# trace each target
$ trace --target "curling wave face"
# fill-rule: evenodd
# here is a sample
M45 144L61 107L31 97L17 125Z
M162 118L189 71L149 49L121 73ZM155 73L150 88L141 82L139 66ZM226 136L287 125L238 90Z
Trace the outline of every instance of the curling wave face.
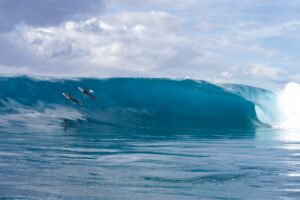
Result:
M267 124L276 123L274 107L271 102L275 102L276 95L270 91L241 85L215 85L204 81L182 80L156 79L130 78L61 80L39 80L26 77L18 77L8 78L2 77L0 81L0 126L2 130L13 131L28 129L32 131L37 130L42 131L64 128L67 120L69 127L88 127L102 131L137 130L156 132L165 130L172 131L189 131L201 129L236 128L253 128ZM97 101L83 97L77 88L79 86L93 88L97 97ZM74 105L62 96L62 92L71 93L74 98L79 99L83 102L82 106Z

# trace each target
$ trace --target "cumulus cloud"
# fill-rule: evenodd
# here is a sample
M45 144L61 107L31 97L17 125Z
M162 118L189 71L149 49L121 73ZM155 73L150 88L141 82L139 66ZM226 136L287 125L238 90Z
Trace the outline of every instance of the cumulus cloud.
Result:
M299 22L295 19L296 13L273 21L268 20L275 15L260 11L268 10L271 4L265 1L254 2L250 1L232 1L206 0L200 1L190 0L183 3L179 1L129 1L109 0L102 2L95 0L86 2L78 0L79 4L68 3L58 7L59 1L53 0L53 9L70 6L69 11L55 11L51 14L46 13L46 19L31 20L31 16L17 14L16 17L24 20L9 20L11 28L13 23L13 30L0 34L0 48L5 50L0 56L0 73L7 74L25 73L39 75L70 76L132 76L155 77L188 77L198 79L214 80L228 82L240 82L262 80L277 81L283 77L287 78L291 77L289 73L300 73L297 67L299 52L285 46L294 44L299 38ZM60 12L56 18L51 19L51 15ZM292 5L293 1L287 1L285 5ZM279 0L275 6L283 6ZM295 2L292 6L299 7ZM42 13L36 13L39 17ZM100 12L102 8L106 9Z
M15 67L11 66L7 67L9 66L0 65L1 73L1 75L22 75L26 74L39 75L37 74L33 74L31 69L29 69L25 67L19 67L21 66Z
M248 68L247 71L249 74L255 77L260 77L274 79L278 79L283 73L284 75L284 70L283 70L279 68L269 66L261 64L254 64Z
M226 33L219 37L192 37L185 33L184 22L177 16L163 11L147 11L143 12L131 11L125 11L114 13L108 13L98 17L94 17L83 20L70 20L62 23L57 26L43 26L37 27L24 24L18 25L14 31L4 34L1 38L11 50L4 56L9 59L2 58L2 64L6 66L2 71L10 73L30 72L34 74L61 76L136 76L159 77L186 77L204 79L231 79L248 75L261 76L265 73L272 76L263 76L266 78L275 79L280 70L276 71L264 65L254 65L249 69L249 64L238 67L231 66L232 62L228 62L228 58L232 58L240 53L247 54L256 54L260 57L264 54L269 55L268 50L254 44L245 43L240 39L235 38Z
M6 32L12 29L15 25L23 22L26 23L37 26L48 25L53 25L58 24L68 19L77 18L97 14L103 9L103 5L101 0L91 0L87 1L79 0L0 0L0 32Z
M100 75L121 76L125 73L128 76L132 73L137 76L141 73L154 73L159 67L163 67L164 63L172 63L176 58L176 54L191 42L188 38L176 35L174 31L177 23L181 23L170 14L163 12L156 12L152 11L143 13L135 12L124 12L117 15L109 15L105 16L101 19L97 18L90 18L86 20L72 21L68 21L63 23L58 26L34 27L26 25L18 26L16 30L3 36L2 39L9 42L16 49L20 49L19 52L26 52L31 59L29 63L33 70L67 75ZM13 59L15 63L6 63L12 65L27 65L26 62ZM58 70L64 66L64 70ZM40 65L44 64L45 68ZM36 62L32 63L33 59Z

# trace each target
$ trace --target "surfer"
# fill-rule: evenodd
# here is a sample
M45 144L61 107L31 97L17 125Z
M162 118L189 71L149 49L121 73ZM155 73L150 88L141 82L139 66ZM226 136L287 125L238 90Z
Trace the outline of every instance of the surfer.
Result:
M86 88L78 87L78 88L81 92L83 95L88 96L93 99L96 99L96 96L92 95L93 91L93 90Z
M81 102L78 100L74 99L71 95L72 94L67 93L63 93L64 96L69 100L77 104L77 105L81 105Z

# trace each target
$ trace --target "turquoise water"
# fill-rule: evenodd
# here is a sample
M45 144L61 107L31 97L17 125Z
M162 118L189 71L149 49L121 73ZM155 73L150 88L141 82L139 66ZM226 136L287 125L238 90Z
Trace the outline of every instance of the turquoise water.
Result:
M270 100L272 92L246 86L227 85L219 86L204 82L197 82L189 80L178 81L162 79L112 79L98 80L94 79L66 80L36 80L25 77L17 78L0 78L0 86L4 91L0 94L0 199L160 199L298 199L300 195L300 142L299 131L293 130L275 129L261 122L254 106L260 106L263 111L268 111L261 100L256 102L256 97L266 96ZM78 85L95 89L96 101L83 97L77 90ZM67 101L60 93L71 92L74 97L82 100L83 105L79 107Z
M300 194L299 172L300 168L300 141L291 141L283 137L287 133L270 130L262 130L255 133L247 133L242 131L232 132L205 132L203 136L195 134L172 135L168 134L151 135L105 134L98 132L89 133L81 132L64 132L48 134L38 133L33 134L15 133L0 133L0 197L10 199L152 199L292 199L298 199Z

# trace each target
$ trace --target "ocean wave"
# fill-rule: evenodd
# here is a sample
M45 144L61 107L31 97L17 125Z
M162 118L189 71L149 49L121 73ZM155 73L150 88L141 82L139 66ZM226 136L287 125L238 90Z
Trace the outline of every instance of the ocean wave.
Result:
M274 100L274 93L266 90L240 85L217 85L203 81L135 78L86 79L67 80L63 79L54 81L28 78L29 77L2 77L0 81L0 125L1 129L25 128L39 131L65 128L66 124L76 124L76 121L81 121L81 126L91 127L99 130L110 131L116 129L161 131L165 130L172 131L185 131L211 128L253 128L274 123L275 119L271 104L267 103L270 99ZM81 95L77 88L79 86L94 89L97 100L92 100ZM71 93L74 98L82 100L83 106L74 105L62 96L63 92Z

